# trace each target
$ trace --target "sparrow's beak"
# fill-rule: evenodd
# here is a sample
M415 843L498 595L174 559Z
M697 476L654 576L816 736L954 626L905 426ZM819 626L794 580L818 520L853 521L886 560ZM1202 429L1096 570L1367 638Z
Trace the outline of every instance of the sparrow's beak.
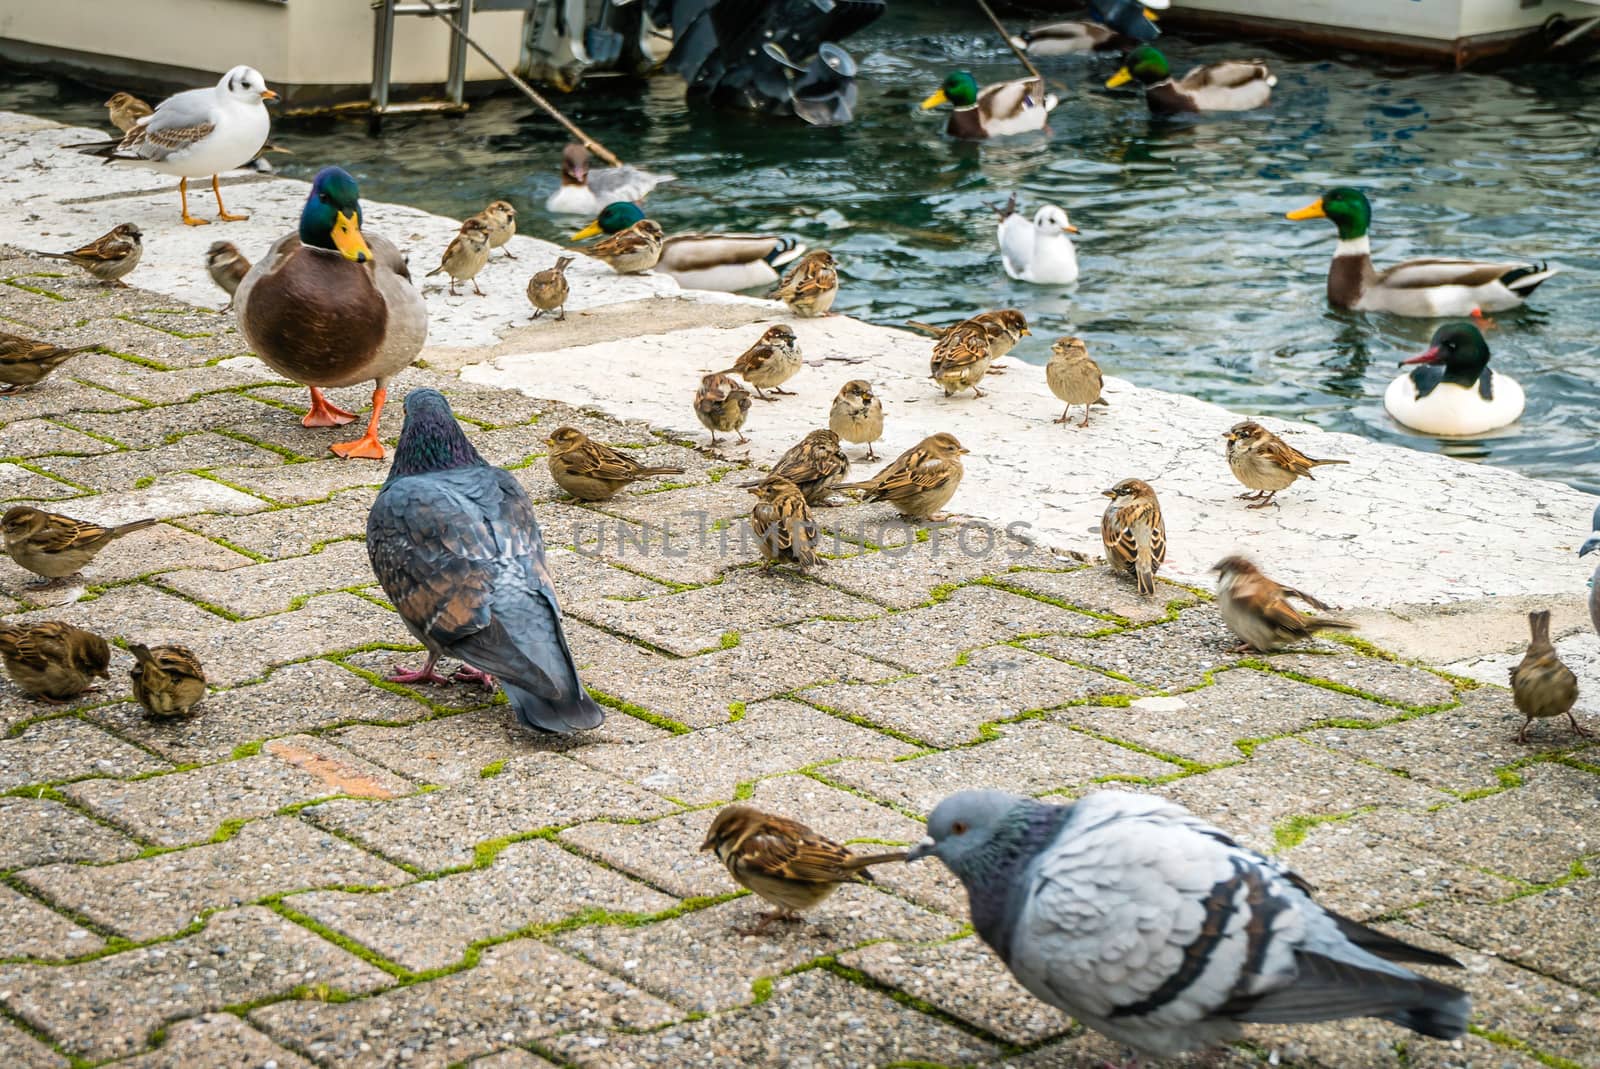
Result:
M1400 362L1398 366L1435 363L1440 359L1440 349L1436 344L1423 353Z
M1024 326L1021 330L1021 335L1027 336L1032 334L1031 330Z
M942 88L929 96L921 102L920 107L923 110L928 110L945 103L949 103L949 98Z
M1298 221L1326 217L1320 197L1319 200L1300 209L1292 211L1286 213L1285 217L1290 220Z
M966 455L970 453L970 450L966 448L961 448L958 452L962 455Z
M1123 67L1116 72L1113 76L1106 81L1105 86L1108 88L1116 88L1132 80L1132 75L1130 71L1127 67Z
M1600 532L1596 532L1589 537L1582 545L1577 554L1581 557L1596 549L1600 549Z
M279 94L269 88L262 91L261 96L263 102L280 100Z
M937 845L932 837L923 837L917 845L907 852L904 859L906 863L914 862L933 855L936 851Z
M362 236L356 216L342 213L336 213L336 221L332 231L332 238L337 248L346 259L361 263L373 260L373 254Z
M1108 489L1101 492L1103 497L1114 499L1116 496L1115 490Z
M570 240L581 240L598 235L603 231L598 219L593 221L581 230L573 235Z

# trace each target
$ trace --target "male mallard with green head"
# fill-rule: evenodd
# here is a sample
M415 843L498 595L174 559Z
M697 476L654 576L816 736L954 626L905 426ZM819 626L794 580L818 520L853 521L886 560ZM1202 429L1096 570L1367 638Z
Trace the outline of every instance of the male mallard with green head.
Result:
M277 372L310 388L311 408L301 423L308 427L336 426L351 422L356 416L329 403L321 390L375 380L372 411L365 435L353 441L334 443L329 448L339 456L382 459L386 454L377 433L389 379L416 358L426 338L428 313L400 251L382 236L364 234L356 180L335 165L318 172L301 215L298 231L281 237L240 283L234 301L238 323L255 353Z
M1417 317L1453 317L1507 310L1521 305L1534 290L1558 271L1542 264L1437 258L1410 260L1377 272L1372 263L1368 233L1372 207L1362 190L1340 186L1324 193L1315 203L1285 214L1291 220L1327 218L1337 226L1338 240L1327 283L1328 300L1336 307Z
M964 139L981 139L1036 131L1044 128L1050 112L1057 106L1058 98L1046 92L1042 80L1031 78L998 83L980 88L971 72L957 70L946 77L940 89L921 102L921 109L928 110L945 103L954 105L945 130L951 136Z
M1193 68L1180 79L1173 79L1166 59L1160 51L1148 45L1142 45L1128 54L1124 66L1105 83L1107 87L1114 88L1136 79L1144 86L1147 105L1152 112L1159 114L1191 112L1247 111L1267 106L1277 79L1261 61L1227 61Z
M655 271L673 277L682 288L727 292L775 286L781 277L781 269L801 256L807 248L791 236L779 234L712 234L688 233L665 236ZM646 217L638 205L625 201L618 201L607 205L580 235L587 236L595 233L620 234Z

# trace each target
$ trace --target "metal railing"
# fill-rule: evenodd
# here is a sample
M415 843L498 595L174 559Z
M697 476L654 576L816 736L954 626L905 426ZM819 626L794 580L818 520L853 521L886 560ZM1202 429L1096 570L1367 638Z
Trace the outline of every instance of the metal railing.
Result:
M375 22L371 109L375 117L394 111L458 109L463 108L466 78L467 30L472 6L470 0L435 0L431 3L405 2L401 0L372 0ZM441 15L454 16L441 20L451 29L447 79L445 85L446 100L395 104L390 102L395 27L397 18L404 16L436 17Z

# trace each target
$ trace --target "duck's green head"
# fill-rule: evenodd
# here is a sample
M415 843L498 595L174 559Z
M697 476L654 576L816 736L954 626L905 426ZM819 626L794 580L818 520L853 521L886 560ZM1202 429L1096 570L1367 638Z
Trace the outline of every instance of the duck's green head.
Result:
M966 71L954 71L946 77L940 89L921 102L921 109L927 110L948 102L958 108L972 107L977 103L978 93L978 85L973 75Z
M571 240L582 240L602 233L615 234L627 229L646 217L640 208L632 202L618 201L607 205L594 220L581 230L573 235Z
M1110 88L1118 87L1136 78L1144 85L1151 85L1167 80L1170 76L1168 62L1160 51L1148 45L1141 45L1126 56L1124 66L1115 73L1105 84Z
M339 252L347 259L360 263L372 261L373 255L360 230L362 219L357 182L349 173L335 165L321 170L316 176L300 219L299 238L305 245Z
M1348 187L1338 187L1325 192L1319 200L1303 208L1286 213L1286 218L1297 221L1325 217L1335 223L1341 240L1353 240L1366 236L1370 223L1371 209L1367 198L1361 190Z

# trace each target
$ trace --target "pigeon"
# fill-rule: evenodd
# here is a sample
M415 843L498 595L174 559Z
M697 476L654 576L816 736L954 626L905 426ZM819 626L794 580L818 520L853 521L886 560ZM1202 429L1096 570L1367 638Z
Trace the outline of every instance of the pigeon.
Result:
M389 474L375 500L367 522L367 548L374 573L408 629L429 651L421 670L395 672L392 681L446 683L433 669L440 656L452 656L466 663L455 679L503 688L521 723L537 731L561 734L600 726L605 714L583 689L562 627L561 614L545 559L541 534L528 495L508 472L488 465L464 435L445 397L434 389L416 389L405 398L405 420Z
M1597 633L1600 633L1600 564L1591 577L1588 598L1588 608L1592 624ZM1592 532L1582 545L1578 552L1581 557L1596 549L1600 549L1600 506L1596 506L1591 522Z
M1029 992L1119 1043L1158 1059L1236 1039L1244 1022L1287 1024L1373 1015L1434 1038L1455 1039L1465 1032L1471 1002L1463 991L1414 973L1398 962L1460 967L1443 954L1417 948L1330 911L1313 901L1307 882L1175 804L1152 796L1116 791L1094 791L1068 806L1052 806L998 790L956 792L939 803L928 820L928 836L909 852L908 861L937 855L967 888L973 927Z

